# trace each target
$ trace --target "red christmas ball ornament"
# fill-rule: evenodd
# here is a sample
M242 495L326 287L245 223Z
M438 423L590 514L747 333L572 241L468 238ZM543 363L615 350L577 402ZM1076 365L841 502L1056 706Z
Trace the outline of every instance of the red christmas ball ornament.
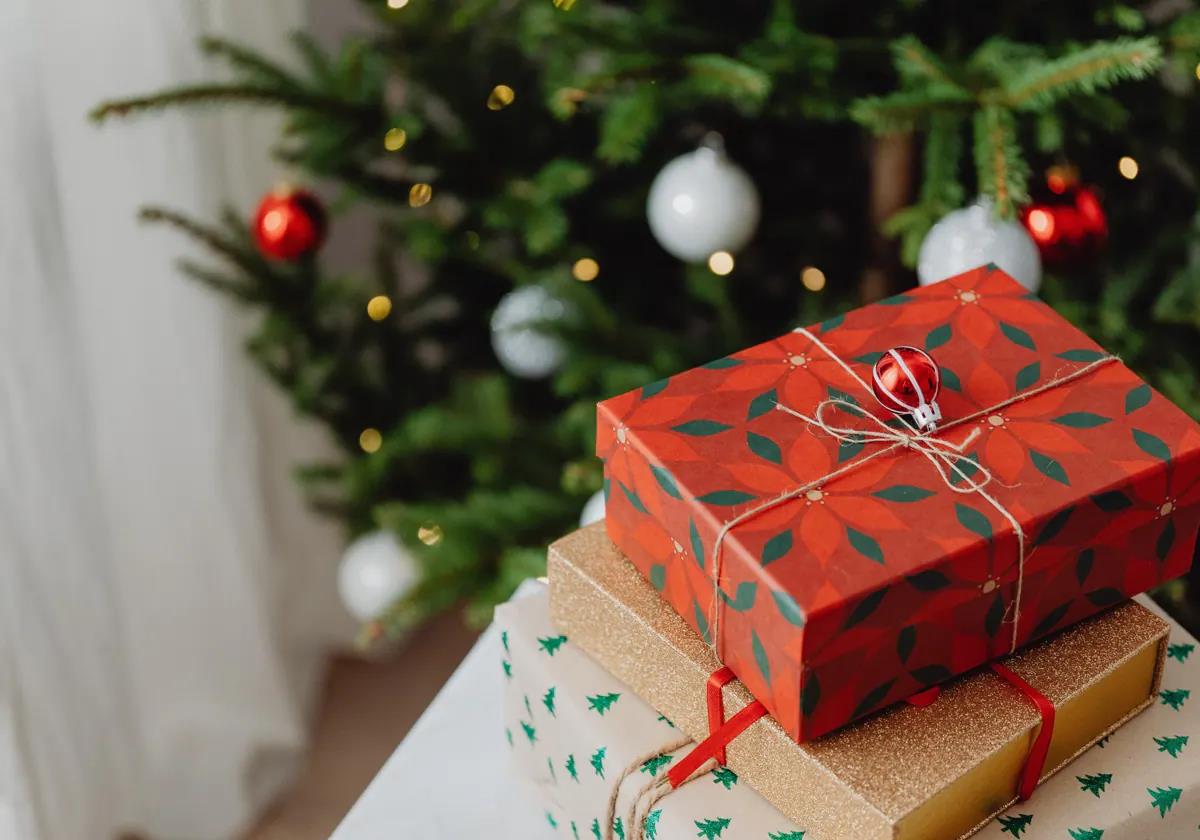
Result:
M326 214L319 200L309 191L286 188L276 189L264 197L258 207L254 218L252 231L260 253L278 260L294 261L315 251L323 243L326 227Z
M890 411L899 415L911 415L920 429L931 430L942 417L936 398L940 389L941 376L939 367L929 354L918 348L910 346L900 346L889 350L876 361L873 368L873 390L878 401Z
M1077 172L1073 167L1057 166L1048 170L1044 182L1033 188L1033 200L1021 213L1022 222L1037 246L1044 264L1061 269L1073 270L1086 266L1096 257L1106 243L1108 232L1107 217L1095 188L1080 183Z

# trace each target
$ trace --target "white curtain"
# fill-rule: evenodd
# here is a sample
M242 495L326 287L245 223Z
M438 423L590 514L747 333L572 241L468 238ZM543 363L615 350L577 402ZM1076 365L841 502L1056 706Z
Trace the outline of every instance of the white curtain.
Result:
M211 72L193 47L196 35L216 31L281 55L286 32L302 23L302 5L288 0L118 0L70 4L7 0L0 2L0 489L0 838L104 838L129 828L162 838L220 838L235 834L279 789L297 765L322 648L348 631L334 593L338 531L306 514L287 473L290 462L321 447L320 433L297 427L289 411L245 363L240 346L244 315L179 276L171 263L191 248L177 235L136 224L137 205L157 201L209 219L227 199L247 208L276 176L265 158L276 127L263 116L171 113L95 128L84 120L87 110L101 99L207 77Z

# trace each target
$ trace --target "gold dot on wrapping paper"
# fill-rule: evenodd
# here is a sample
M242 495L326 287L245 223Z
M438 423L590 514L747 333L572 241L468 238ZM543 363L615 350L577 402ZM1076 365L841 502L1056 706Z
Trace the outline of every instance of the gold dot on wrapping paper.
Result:
M810 291L816 292L822 290L826 284L826 276L820 269L813 266L809 266L804 268L801 274L801 280L804 287Z
M1129 156L1122 156L1118 162L1118 170L1121 175L1128 180L1132 180L1136 178L1139 172L1139 166L1136 160Z
M715 275L724 276L729 274L733 271L734 265L734 258L728 251L717 251L710 256L708 260L708 267Z
M407 135L405 130L400 128L391 128L385 134L383 144L387 151L397 151L403 148L407 139Z
M589 282L593 280L598 276L600 269L598 262L591 258L582 258L575 262L572 269L572 273L574 278L582 282Z
M382 444L382 435L378 429L368 427L363 430L359 437L359 444L362 450L369 454L377 452L380 448Z
M428 523L419 527L417 534L419 540L424 544L428 546L433 546L438 544L443 538L443 531L441 527L434 523Z
M982 592L985 594L989 593L993 591L997 588L997 582L993 579L989 579L982 585Z
M411 207L420 207L428 204L432 197L433 191L431 185L424 183L416 183L410 189L408 201Z
M577 0L553 0L553 5L558 9L564 11L569 11L575 4Z
M511 104L515 99L515 91L510 87L503 84L499 84L494 87L489 95L487 102L488 109L495 111L499 111Z
M968 290L960 292L960 300L965 303L971 303L976 301L977 295L974 291Z
M806 492L807 499L812 502L818 502L822 500L824 495L822 491L818 489L811 489Z
M988 416L987 421L994 427L998 427L1004 425L1004 418L1000 415L995 414Z
M392 309L392 303L389 297L385 295L377 295L369 300L367 307L368 316L375 321L382 321L389 315Z
M1174 509L1174 505L1172 501L1168 501L1163 503L1161 507L1159 512L1161 516L1166 516L1172 513Z

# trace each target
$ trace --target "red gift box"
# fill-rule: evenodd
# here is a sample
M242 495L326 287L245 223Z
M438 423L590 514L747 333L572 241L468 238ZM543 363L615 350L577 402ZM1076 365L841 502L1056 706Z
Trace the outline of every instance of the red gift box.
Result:
M853 311L598 404L597 452L605 462L608 534L797 741L813 738L1137 594L1189 569L1200 520L1200 427L1002 271L990 266ZM942 368L941 425L926 437L900 424L876 402L869 387L872 363L898 344L925 348Z

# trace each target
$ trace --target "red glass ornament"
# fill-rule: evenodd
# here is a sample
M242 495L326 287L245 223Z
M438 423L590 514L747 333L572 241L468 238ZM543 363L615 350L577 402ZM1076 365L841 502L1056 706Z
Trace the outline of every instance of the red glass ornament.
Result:
M326 214L319 200L309 191L283 188L267 194L260 203L254 218L252 231L259 250L266 256L279 260L294 261L315 251L323 243L326 227Z
M900 346L887 351L875 362L873 370L873 390L878 401L891 412L901 415L912 415L919 429L932 429L942 416L936 398L939 392L941 376L939 367L929 354L918 348L910 346Z
M1106 243L1108 232L1107 217L1095 188L1080 183L1076 171L1070 167L1052 167L1047 173L1044 183L1033 187L1033 200L1021 213L1022 222L1037 246L1043 261L1048 266L1070 270L1085 267L1096 257Z

